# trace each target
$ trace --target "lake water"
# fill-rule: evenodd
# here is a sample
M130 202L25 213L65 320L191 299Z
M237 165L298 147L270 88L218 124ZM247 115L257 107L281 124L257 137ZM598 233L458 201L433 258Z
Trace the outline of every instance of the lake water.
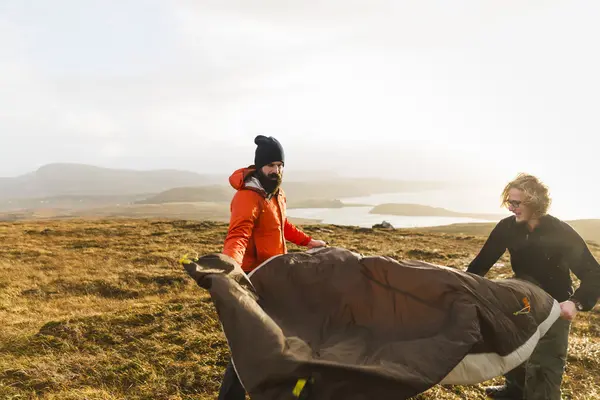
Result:
M380 223L384 220L390 222L394 227L399 228L422 227L446 225L456 223L483 222L488 222L490 221L467 218L445 217L398 216L388 215L369 214L372 208L373 207L349 207L334 209L319 208L301 209L288 209L287 214L290 217L314 219L322 220L321 223L340 225L348 225L364 227L372 227L375 223Z
M432 190L419 192L385 193L362 197L346 198L340 199L347 204L363 204L369 207L349 207L341 209L288 209L288 215L292 217L318 219L326 223L367 227L386 220L396 227L415 227L438 226L456 223L485 222L491 221L467 218L447 217L421 217L368 214L372 206L388 203L405 203L444 208L453 211L467 213L499 214L501 216L508 216L512 214L505 209L500 207L500 194L497 188L481 188L449 190ZM566 220L589 218L600 218L600 210L597 204L597 196L583 196L568 190L560 188L555 192L549 212L559 218ZM491 222L497 222L497 218Z
M500 207L500 199L499 194L489 190L481 189L472 189L468 190L433 190L418 192L388 193L378 194L363 197L347 198L340 199L345 203L349 204L353 203L355 204L376 205L388 203L401 203L416 204L434 207L439 207L458 212L471 213L480 213L503 214L507 212Z
M495 222L499 219L491 220L455 217L419 216L404 216L369 214L374 205L389 203L406 203L445 208L452 211L470 213L481 213L509 215L508 211L499 208L499 196L489 190L474 189L470 190L434 190L418 192L386 193L362 197L346 198L340 199L347 204L362 204L368 206L360 207L347 207L339 209L314 208L310 209L289 209L287 214L291 217L317 219L324 223L365 227L369 227L384 220L399 228L438 226L459 223L484 222Z

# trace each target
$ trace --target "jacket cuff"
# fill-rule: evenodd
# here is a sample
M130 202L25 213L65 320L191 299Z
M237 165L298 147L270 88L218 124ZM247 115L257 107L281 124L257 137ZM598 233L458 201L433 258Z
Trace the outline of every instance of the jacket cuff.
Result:
M583 300L579 298L575 295L568 299L576 305L578 311L589 311L593 308L594 308L596 302L593 302L591 305L590 302Z
M307 246L310 241L312 240L312 237L311 236L307 236L301 243L298 244L302 246Z

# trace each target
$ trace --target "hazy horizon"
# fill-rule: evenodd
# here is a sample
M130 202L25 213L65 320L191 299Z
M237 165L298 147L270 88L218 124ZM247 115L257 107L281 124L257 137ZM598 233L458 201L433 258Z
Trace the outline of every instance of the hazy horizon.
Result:
M595 38L600 37L600 2L586 1L478 2L357 1L301 2L267 0L248 3L241 1L155 1L87 2L65 1L0 2L0 131L6 145L0 147L0 177L18 176L54 162L81 163L113 168L143 169L183 169L197 172L226 174L252 162L255 134L274 135L284 144L288 171L325 170L348 176L376 176L401 180L482 180L502 184L520 172L534 173L549 185L555 200L563 208L581 208L593 211L599 194L596 155L600 145L600 122L595 116L598 102L600 59Z

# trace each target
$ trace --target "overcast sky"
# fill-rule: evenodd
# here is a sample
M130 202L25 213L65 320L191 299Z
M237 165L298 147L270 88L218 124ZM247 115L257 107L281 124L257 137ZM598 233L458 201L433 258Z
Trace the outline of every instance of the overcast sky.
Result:
M427 1L197 0L42 1L0 0L0 176L15 176L51 162L75 162L140 169L183 168L198 171L225 172L252 163L255 134L275 135L286 147L288 169L332 169L347 175L378 175L410 179L466 179L484 173L504 182L519 171L534 172L563 193L571 188L588 197L597 197L600 104L599 1L508 0L500 1Z

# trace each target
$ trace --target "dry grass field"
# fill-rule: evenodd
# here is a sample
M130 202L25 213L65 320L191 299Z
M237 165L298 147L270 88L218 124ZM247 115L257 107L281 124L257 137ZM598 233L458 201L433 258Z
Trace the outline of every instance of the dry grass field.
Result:
M184 253L201 254L220 251L226 230L225 223L134 219L78 219L55 221L25 221L0 223L0 399L151 399L155 400L196 399L214 399L229 353L209 296L189 278L176 262ZM319 225L308 225L303 229L331 244L367 254L387 255L398 259L407 258L420 259L463 269L483 244L485 236L406 230L390 231ZM583 400L600 399L600 306L590 312L580 314L573 326L564 391L564 399ZM463 387L436 387L420 395L417 399L483 399L483 385ZM510 276L506 266L494 268L489 277ZM592 251L600 260L600 246L590 243ZM508 265L506 255L501 261Z

